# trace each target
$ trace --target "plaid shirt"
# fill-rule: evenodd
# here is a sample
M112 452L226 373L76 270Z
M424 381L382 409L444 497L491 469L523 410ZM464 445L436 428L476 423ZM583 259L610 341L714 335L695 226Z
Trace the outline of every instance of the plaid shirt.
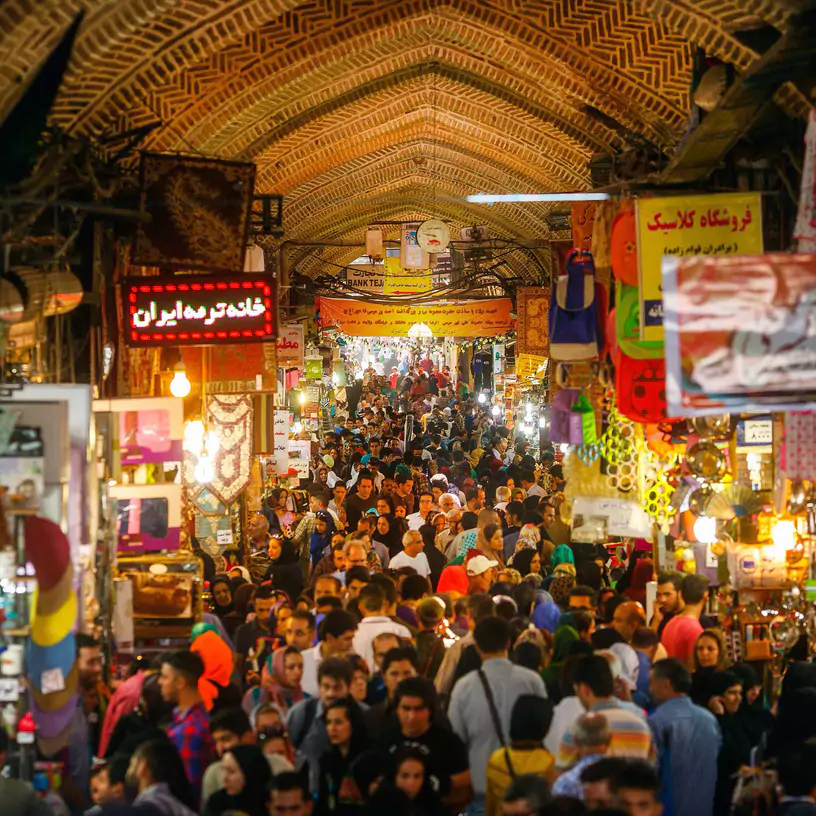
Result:
M423 493L430 493L431 489L430 480L423 470L412 466L411 471L411 475L414 481L413 490L414 494L418 497Z
M210 732L209 717L202 703L199 703L181 713L178 708L174 710L172 723L167 730L168 736L178 750L188 778L197 800L200 795L203 777L206 769L216 758L215 746Z

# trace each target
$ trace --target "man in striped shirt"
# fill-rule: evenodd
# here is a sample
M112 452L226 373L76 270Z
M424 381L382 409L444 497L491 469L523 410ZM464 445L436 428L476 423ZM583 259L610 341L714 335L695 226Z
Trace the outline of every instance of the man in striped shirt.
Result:
M582 658L577 665L574 680L575 693L585 710L592 713L600 713L606 718L610 734L608 756L640 759L655 763L656 753L652 738L652 734L645 717L622 705L614 696L614 678L609 664L602 655L589 655ZM556 767L562 771L572 768L579 759L579 750L575 737L575 725L566 731L559 747L556 759Z

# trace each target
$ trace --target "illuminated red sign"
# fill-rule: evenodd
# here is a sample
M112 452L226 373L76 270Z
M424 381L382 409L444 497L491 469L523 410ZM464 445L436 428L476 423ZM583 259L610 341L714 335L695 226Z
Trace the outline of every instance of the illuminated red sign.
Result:
M127 311L127 335L129 345L152 346L171 344L206 345L228 343L275 340L277 333L276 318L277 310L272 279L252 275L224 277L207 275L128 279L125 284Z

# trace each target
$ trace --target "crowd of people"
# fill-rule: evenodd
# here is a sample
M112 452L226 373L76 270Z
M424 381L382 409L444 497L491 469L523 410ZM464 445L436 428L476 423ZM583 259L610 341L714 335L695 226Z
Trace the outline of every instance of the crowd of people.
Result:
M247 561L207 576L213 604L189 649L165 653L137 670L107 701L98 694L80 710L79 736L68 749L74 813L91 806L94 816L126 807L163 816L246 814L250 816L477 814L512 816L599 813L639 816L720 816L746 793L739 768L758 762L775 764L779 816L816 815L816 665L802 661L790 664L773 711L753 665L731 663L716 619L708 618L708 582L703 576L660 573L654 614L647 620L644 593L654 573L650 546L630 540L608 545L571 544L559 516L564 475L552 448L533 458L527 443L423 361L389 383L390 396L371 393L371 371L361 393L369 393L316 446L312 477L304 494L278 488L248 525ZM85 637L80 640L80 681L88 693L100 686L99 646ZM212 644L228 646L228 661Z

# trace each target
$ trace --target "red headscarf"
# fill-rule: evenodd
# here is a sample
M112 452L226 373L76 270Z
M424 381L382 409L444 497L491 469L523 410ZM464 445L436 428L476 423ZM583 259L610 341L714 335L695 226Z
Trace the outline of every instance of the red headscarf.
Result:
M653 561L648 558L642 558L637 561L634 568L630 585L623 593L631 599L640 603L645 607L646 599L646 584L653 579L654 568Z
M190 646L190 650L199 654L204 663L205 669L204 674L199 681L198 687L207 711L211 710L219 692L219 687L224 687L229 684L233 669L233 654L230 648L222 638L215 632L208 629L198 636Z

